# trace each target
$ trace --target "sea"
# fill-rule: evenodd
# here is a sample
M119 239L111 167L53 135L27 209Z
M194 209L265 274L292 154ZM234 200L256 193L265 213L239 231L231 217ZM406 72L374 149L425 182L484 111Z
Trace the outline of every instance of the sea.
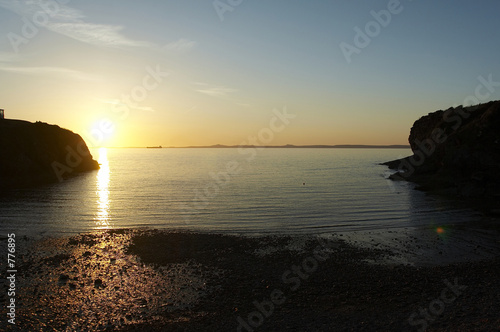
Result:
M82 174L59 183L32 189L17 190L0 196L0 233L32 237L59 236L106 229L143 228L238 234L316 234L362 230L385 230L393 228L428 226L467 221L477 218L477 213L449 200L416 190L410 182L388 180L391 171L380 163L411 155L410 149L270 148L103 148L90 150L101 165L100 170Z

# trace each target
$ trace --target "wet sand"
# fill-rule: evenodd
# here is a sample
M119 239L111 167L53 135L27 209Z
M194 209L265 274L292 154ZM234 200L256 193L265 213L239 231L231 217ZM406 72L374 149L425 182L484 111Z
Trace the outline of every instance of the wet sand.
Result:
M429 331L494 331L500 329L500 287L498 283L500 276L500 236L496 222L478 227L451 225L441 230L431 228L339 233L326 236L274 236L260 237L191 233L179 233L154 230L114 230L68 237L36 240L19 238L17 244L18 256L16 329L20 330L65 331L109 330L128 331L360 331L417 331L425 328ZM0 301L5 304L8 296L2 291ZM1 328L12 330L2 318ZM6 247L6 239L1 239L2 248ZM5 318L5 305L1 314Z

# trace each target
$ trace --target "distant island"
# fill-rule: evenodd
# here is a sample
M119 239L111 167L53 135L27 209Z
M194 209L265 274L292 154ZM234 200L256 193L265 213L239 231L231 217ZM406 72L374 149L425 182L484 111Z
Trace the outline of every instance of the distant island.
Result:
M500 101L493 101L488 103L467 107L460 106L434 112L422 117L414 123L409 136L409 142L414 155L408 157L383 163L396 171L390 178L394 180L406 180L418 184L418 189L450 196L472 199L483 206L490 212L500 213L499 207L500 197Z
M99 164L93 158L85 142L79 135L55 125L40 122L32 123L27 121L6 119L0 119L0 190L13 189L28 187L62 181L67 178L83 172L99 169Z
M291 145L291 144L275 146L269 145L258 145L260 146L252 145L226 145L216 144L218 145L202 146L196 146L174 147L167 147L170 148L353 148L366 149L370 148L377 149L410 149L410 145Z

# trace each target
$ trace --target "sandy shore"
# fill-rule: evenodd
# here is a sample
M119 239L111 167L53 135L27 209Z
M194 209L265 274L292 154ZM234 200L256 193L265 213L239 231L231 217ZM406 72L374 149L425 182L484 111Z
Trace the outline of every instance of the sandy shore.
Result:
M462 225L441 230L432 228L343 233L332 236L254 237L145 230L116 230L67 237L36 240L19 238L17 242L18 258L16 281L16 326L18 330L65 331L109 330L132 331L337 331L343 330L390 331L419 331L492 331L500 329L500 285L499 233L497 227L485 226L470 228ZM8 294L1 292L0 301L6 303ZM2 319L2 329L14 330ZM2 249L8 243L2 239ZM3 305L1 316L6 315Z

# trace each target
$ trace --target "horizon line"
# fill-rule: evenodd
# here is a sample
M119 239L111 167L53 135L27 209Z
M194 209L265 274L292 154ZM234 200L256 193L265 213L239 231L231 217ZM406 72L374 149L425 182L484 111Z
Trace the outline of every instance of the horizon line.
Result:
M323 144L307 145L295 145L291 144L281 145L230 145L217 144L213 145L202 145L180 146L142 146L116 147L104 147L107 148L145 148L156 149L160 148L171 149L190 148L188 149L199 148L361 148L374 148L405 149L409 149L411 148L409 144L376 145L354 144L347 144L327 145ZM91 147L94 148L102 148L100 147Z

